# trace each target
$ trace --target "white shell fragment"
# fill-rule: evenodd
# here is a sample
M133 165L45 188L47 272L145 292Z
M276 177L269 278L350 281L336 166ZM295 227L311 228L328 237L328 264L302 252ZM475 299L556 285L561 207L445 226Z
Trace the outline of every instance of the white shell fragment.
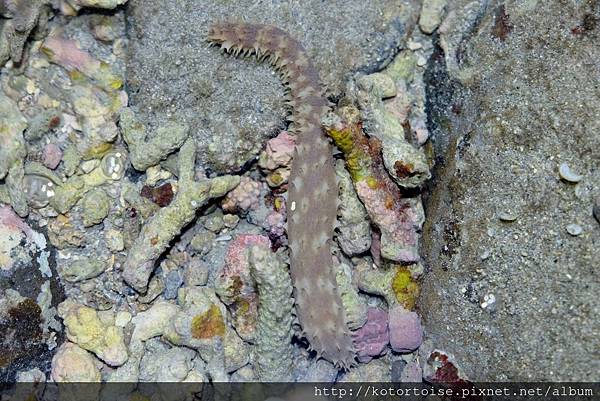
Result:
M502 221L511 222L517 220L518 216L517 214L511 211L503 211L498 213L498 218Z
M581 226L577 224L570 224L566 226L566 229L569 234L573 236L577 236L581 234L583 230Z
M568 182L575 183L577 183L582 180L583 176L578 174L574 173L567 164L563 162L559 167L559 174L562 179Z

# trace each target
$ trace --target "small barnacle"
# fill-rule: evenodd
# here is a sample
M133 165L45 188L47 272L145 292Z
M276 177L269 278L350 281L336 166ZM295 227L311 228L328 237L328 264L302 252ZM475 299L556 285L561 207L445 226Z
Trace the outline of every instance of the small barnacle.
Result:
M108 153L102 158L101 165L101 169L105 176L113 180L118 180L122 178L124 174L126 169L126 165L127 157L124 151L120 150L115 150Z
M27 174L23 179L23 191L27 196L29 205L35 208L42 208L46 206L51 198L55 195L54 183L47 178L39 175Z

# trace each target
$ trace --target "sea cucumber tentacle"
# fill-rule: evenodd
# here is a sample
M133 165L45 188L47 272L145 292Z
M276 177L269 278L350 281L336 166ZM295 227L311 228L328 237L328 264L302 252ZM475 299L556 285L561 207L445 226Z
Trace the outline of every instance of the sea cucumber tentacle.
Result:
M273 26L226 22L210 25L208 36L210 42L219 45L228 52L235 55L256 55L259 60L266 59L279 70L288 89L289 103L292 107L293 131L297 134L296 149L292 164L288 197L288 239L290 246L290 268L293 281L297 315L312 349L320 356L343 368L353 365L355 354L350 333L346 323L341 299L337 289L330 247L337 210L337 187L331 145L326 139L321 127L321 117L328 111L329 103L322 93L318 71L311 62L303 46L286 32Z

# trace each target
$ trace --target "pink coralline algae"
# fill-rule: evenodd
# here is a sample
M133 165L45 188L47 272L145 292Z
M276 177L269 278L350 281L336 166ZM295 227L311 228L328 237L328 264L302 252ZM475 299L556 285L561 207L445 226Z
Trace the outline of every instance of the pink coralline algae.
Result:
M285 131L282 131L278 136L268 141L265 150L261 153L259 161L259 166L266 170L275 170L276 168L289 165L292 159L295 145L295 138Z
M421 344L423 340L423 332L420 319L417 313L406 310L403 306L399 305L389 309L389 327L390 343L393 350L402 353L407 353L416 350Z
M367 322L359 329L355 331L353 336L359 362L367 363L374 357L376 357L384 353L389 342L388 317L386 312L379 308L371 307L367 313Z
M236 237L230 244L225 257L225 263L215 282L216 290L220 298L228 307L232 315L234 325L239 335L246 340L253 340L257 315L257 297L254 282L251 276L247 250L252 246L257 245L269 248L271 244L269 238L262 235L244 234Z
M50 143L46 145L43 150L42 155L42 161L45 166L50 169L54 170L58 166L62 159L63 154L60 148L55 144Z
M239 185L232 191L227 194L223 200L221 205L224 211L232 213L239 212L246 212L259 206L259 198L262 184L248 177L242 177Z

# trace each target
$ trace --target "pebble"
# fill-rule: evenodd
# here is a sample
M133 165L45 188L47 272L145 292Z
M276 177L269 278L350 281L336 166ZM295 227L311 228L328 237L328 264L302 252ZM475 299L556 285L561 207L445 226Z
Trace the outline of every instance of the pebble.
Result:
M498 214L498 218L502 221L511 222L517 220L518 216L516 213L509 211L503 211Z
M577 183L582 180L583 176L578 174L574 173L566 163L562 163L559 167L559 174L562 179L568 182L573 183Z
M63 154L60 148L55 144L50 143L46 145L43 150L42 157L43 165L52 170L56 169L56 168L62 160Z
M392 362L391 367L391 381L394 382L402 382L401 377L407 363L405 361L401 359L397 359Z
M187 265L184 270L183 279L186 286L199 286L206 285L208 279L209 273L209 269L207 265L198 257L193 257Z
M581 226L577 224L570 224L566 226L566 229L569 234L573 236L577 236L581 234L583 230Z
M421 43L410 40L409 39L407 46L409 50L414 51L422 48L423 47Z
M424 0L419 21L419 26L423 32L427 34L431 34L441 23L446 5L447 0Z
M165 289L163 295L165 299L173 299L177 298L178 290L183 283L183 278L181 273L177 270L171 270L167 275L165 279Z

